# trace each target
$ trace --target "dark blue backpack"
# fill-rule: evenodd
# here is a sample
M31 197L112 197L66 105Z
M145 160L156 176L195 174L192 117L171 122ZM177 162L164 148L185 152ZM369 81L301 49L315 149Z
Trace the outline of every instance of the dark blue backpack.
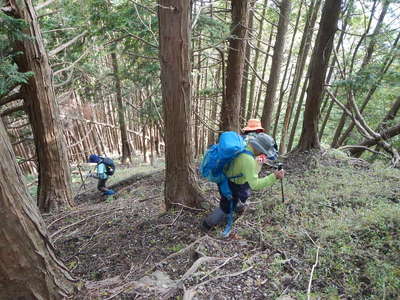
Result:
M116 167L112 159L107 157L100 157L99 165L101 163L103 163L106 167L106 172L105 172L108 176L112 176L114 174Z
M221 134L218 144L212 145L206 152L199 168L201 176L209 180L209 181L217 183L222 194L228 199L232 199L232 193L228 183L228 177L224 174L230 164L239 154L244 153L254 156L252 153L245 149L246 148L246 144L244 140L240 135L233 131L229 131Z

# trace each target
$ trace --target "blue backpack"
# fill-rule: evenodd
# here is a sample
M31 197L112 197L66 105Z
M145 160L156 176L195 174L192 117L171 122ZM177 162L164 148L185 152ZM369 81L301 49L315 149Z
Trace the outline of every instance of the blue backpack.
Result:
M116 168L115 164L111 158L105 157L100 157L100 160L98 164L102 163L104 164L106 168L106 172L105 172L108 176L112 176L114 173Z
M232 199L232 193L228 183L228 177L224 174L230 164L239 154L244 153L254 156L252 153L245 149L246 148L246 144L243 138L237 133L233 131L228 131L223 133L222 133L219 139L219 143L211 146L206 152L199 168L201 176L209 180L209 181L217 183L222 194L228 199Z

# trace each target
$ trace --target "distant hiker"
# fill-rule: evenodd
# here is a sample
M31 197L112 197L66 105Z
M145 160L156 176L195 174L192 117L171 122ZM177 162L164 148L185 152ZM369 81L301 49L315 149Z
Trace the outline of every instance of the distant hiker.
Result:
M111 189L107 189L105 185L109 177L113 175L115 170L115 165L112 159L99 156L95 154L91 154L89 157L88 161L91 163L96 163L96 174L91 175L91 177L97 178L98 182L97 189L102 192L103 195L112 195L116 193L115 191Z
M246 126L242 129L243 137L247 138L247 136L253 136L256 134L260 133L265 132L264 128L261 125L261 121L257 119L249 119Z
M206 217L202 223L202 230L207 231L225 220L232 223L232 215L237 209L238 201L245 203L250 195L251 190L259 190L273 185L278 179L282 179L285 173L284 170L275 171L274 173L262 178L257 177L262 167L256 163L255 157L263 154L271 160L277 159L277 152L274 146L275 142L272 137L264 133L260 133L248 139L246 147L244 151L232 160L224 173L228 179L228 183L232 194L232 199L230 202L221 190L221 185L218 185L221 198L219 207Z
M245 140L248 141L248 139L255 136L259 133L265 133L265 129L261 126L261 121L257 119L249 119L246 127L242 128L242 135ZM262 154L258 156L257 155L256 159L258 163L262 165L264 163L268 161L268 158L263 154ZM277 145L274 141L274 146L275 150L278 150Z

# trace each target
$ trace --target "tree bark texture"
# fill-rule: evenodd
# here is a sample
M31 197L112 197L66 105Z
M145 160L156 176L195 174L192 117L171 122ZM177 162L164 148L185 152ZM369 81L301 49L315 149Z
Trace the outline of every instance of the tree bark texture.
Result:
M298 151L304 151L314 149L320 149L320 143L318 135L318 126L321 98L325 78L333 43L335 33L337 29L337 26L341 4L342 0L326 0L322 12L319 29L310 64L311 69L304 114L303 125L302 131L298 146Z
M268 0L264 0L262 14L262 18L259 25L259 30L257 36L257 45L255 51L255 56L253 65L257 71L259 58L260 56L260 52L262 37L264 21L264 17L266 16L266 12L268 4ZM254 71L251 79L249 97L247 111L246 116L246 120L252 119L253 107L255 103L254 99L255 95L256 79L257 77ZM262 85L262 83L259 84Z
M9 2L12 8L14 17L22 19L28 24L25 33L29 38L16 42L16 49L22 53L16 57L16 61L21 72L26 72L31 71L35 74L29 79L28 83L22 86L21 91L23 95L32 127L34 136L39 165L38 202L39 207L42 211L47 212L62 205L75 206L72 197L70 171L64 137L60 122L58 106L56 102L52 82L51 71L34 9L31 0L20 1L10 0Z
M112 52L111 55L113 69L115 81L116 95L117 102L118 108L118 118L120 131L121 135L122 151L122 158L121 160L122 164L126 164L128 162L132 162L131 152L131 148L129 143L126 123L125 118L125 111L122 100L121 81L119 75L118 62L117 57L115 52Z
M72 296L74 289L74 281L66 268L55 256L52 245L49 240L47 229L34 202L25 187L20 169L16 164L16 159L3 124L0 118L0 299L60 299Z
M315 24L322 0L312 1L312 2L307 14L307 17L301 42L300 46L298 60L297 58L295 73L289 95L287 103L286 110L282 127L280 145L279 149L281 153L286 153L286 141L292 117L293 108L294 108L300 88L307 59L311 47Z
M270 26L270 30L268 42L268 46L267 48L263 66L262 76L261 77L264 82L265 79L266 69L270 56L269 54L272 47L272 41L274 34L274 26ZM255 108L253 113L252 111L252 114L255 118L259 118L259 110L261 101L261 97L263 93L263 87L264 85L262 81L259 86L256 103L255 104Z
M342 23L341 31L335 48L336 53L339 53L340 48L342 45L346 30L353 12L354 4L354 0L350 0L347 4L347 10L346 14ZM319 131L319 138L321 139L323 135L326 125L330 117L331 112L333 107L334 101L331 101L329 96L327 94L325 97L325 101L324 105L329 107L328 108ZM331 60L331 65L329 69L326 81L329 84L334 73L336 69L337 58L333 57ZM320 113L323 114L324 110L324 106L323 106ZM338 91L338 88L336 88L334 94L336 95ZM325 94L323 91L323 95Z
M383 4L383 8L377 23L373 32L373 36L369 43L362 62L360 67L357 73L362 73L365 69L370 63L375 46L376 42L376 38L375 36L379 31L382 25L383 20L386 14L388 2ZM348 128L344 134L342 134L347 119L347 115L343 112L339 122L338 123L334 136L332 140L331 147L337 147L343 144L344 140L354 127L354 124L349 126L350 130ZM371 14L368 23L365 33L362 35L356 47L352 56L352 61L350 69L350 72L352 72L354 68L354 63L356 59L358 51L364 40L365 40L374 19L375 14L375 10L377 6L378 1L375 1L371 10ZM346 103L346 108L350 108L350 104Z
M250 4L250 9L248 19L248 28L245 39L246 41L245 55L244 70L242 78L241 98L240 107L240 128L244 127L246 123L246 114L247 98L250 74L249 73L251 61L251 54L252 50L250 44L251 36L253 33L253 25L254 13L253 11L255 3L253 0Z
M303 1L301 1L298 11L293 31L287 59L285 60L287 61L283 77L281 81L279 97L278 103L277 112L275 116L275 120L273 129L273 133L272 135L274 139L276 139L276 135L280 118L282 106L283 104L283 98L289 85L289 80L286 79L288 74L289 66L291 65L291 61L292 53L298 29L299 21L302 13ZM288 78L291 78L291 75L293 64L292 65ZM284 86L286 82L286 89Z
M249 7L248 0L231 0L232 8L232 15L231 36L229 42L228 60L227 67L225 92L221 110L221 118L220 131L239 131L240 127L240 119L239 121L240 111L241 93L243 70L244 72L245 52L246 44L245 40L247 28Z
M189 58L190 36L190 5L189 1L160 0L158 9L160 45L161 80L165 127L165 142L166 146L165 153L166 162L165 185L165 201L166 209L172 208L173 203L180 203L192 207L198 207L202 199L199 188L195 180L195 174L191 164L192 160L192 145L190 120L191 112L191 67Z
M278 29L274 49L272 60L272 64L270 72L270 75L267 86L267 91L261 121L262 125L266 131L266 132L270 132L272 123L272 115L274 108L275 97L281 74L281 66L284 54L285 39L289 21L289 17L291 9L291 0L282 0L279 6L279 10L280 14L279 16Z

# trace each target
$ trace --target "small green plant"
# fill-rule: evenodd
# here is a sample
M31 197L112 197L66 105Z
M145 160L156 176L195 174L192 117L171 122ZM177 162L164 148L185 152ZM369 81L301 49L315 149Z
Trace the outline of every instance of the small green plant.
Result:
M108 196L106 200L104 201L107 203L112 203L114 199L114 197L112 196Z
M174 252L178 252L186 247L183 244L179 243L177 244L176 244L167 248L170 251Z

